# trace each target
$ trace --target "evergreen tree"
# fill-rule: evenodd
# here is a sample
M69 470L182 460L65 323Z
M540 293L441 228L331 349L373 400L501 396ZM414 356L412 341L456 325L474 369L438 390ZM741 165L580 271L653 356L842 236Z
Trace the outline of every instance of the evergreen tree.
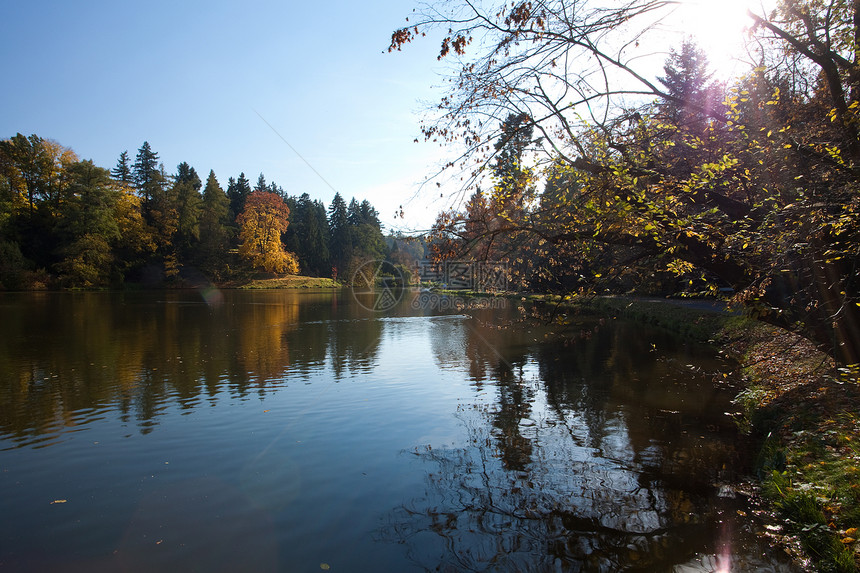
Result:
M360 225L362 222L361 214L360 210L360 206L356 199L353 197L350 202L347 208L347 220L349 225L354 227Z
M365 199L361 203L359 209L361 222L365 224L369 224L381 230L381 223L378 217L378 211L373 207L369 201Z
M202 265L206 270L215 271L223 266L229 244L229 199L217 180L214 171L210 170L203 192L200 222L200 240L199 253Z
M151 201L158 193L162 186L164 179L158 163L158 154L152 150L149 143L146 140L138 151L133 168L132 179L136 188L146 201Z
M249 181L246 178L244 172L241 172L237 180L230 179L227 192L228 198L230 202L231 220L235 220L236 217L243 212L247 197L251 192Z
M274 182L270 182L268 191L275 194L280 196L286 200L287 196L283 188Z
M718 112L722 98L720 86L711 82L712 75L706 54L690 39L686 39L682 44L680 52L672 50L668 59L664 65L665 76L657 78L665 86L668 97L660 106L667 119L677 125L693 128L702 128L709 115Z
M316 276L327 276L331 269L328 241L328 227L325 208L320 201L312 201L308 194L304 192L298 200L292 200L291 227L292 233L288 232L287 248L297 254L305 273Z
M57 217L57 230L59 238L58 263L53 266L65 286L87 287L105 286L109 283L113 257L110 246L121 238L116 215L115 208L120 192L113 187L108 170L95 166L90 160L79 162L69 167L67 175L70 189L67 200L63 201Z
M340 194L336 192L328 211L328 225L330 233L330 252L333 265L342 272L347 268L351 251L350 231L348 218L347 205Z
M267 184L263 173L260 173L256 184L253 189L253 191L265 192L269 192L270 190Z
M127 150L126 150L121 153L115 168L111 170L111 175L115 180L124 185L132 185L133 181L132 171L129 162L129 156Z
M331 241L324 203L315 199L308 208L307 221L307 237L309 263L311 269L317 276L329 276L331 271L331 252L330 245Z
M533 122L526 113L508 115L501 126L501 134L494 146L497 152L493 172L496 181L491 203L495 214L508 218L517 218L523 213L523 201L533 190L533 171L523 165L525 150L533 141Z
M186 162L182 162L177 167L177 173L175 176L175 183L190 183L195 191L199 192L202 186L202 183L195 169Z
M177 232L176 241L182 255L188 256L194 243L199 239L200 231L200 220L202 205L202 198L199 192L201 185L200 179L193 167L189 166L185 161L178 165L170 197L177 214Z

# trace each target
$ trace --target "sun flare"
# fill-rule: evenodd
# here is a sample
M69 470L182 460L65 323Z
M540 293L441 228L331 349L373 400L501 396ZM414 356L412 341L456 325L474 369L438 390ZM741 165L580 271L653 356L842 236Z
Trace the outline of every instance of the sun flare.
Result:
M748 14L748 9L760 14L764 8L761 0L685 0L678 9L679 33L684 37L691 37L706 52L712 70L719 79L729 79L733 76L742 73L746 65L745 41L752 21Z

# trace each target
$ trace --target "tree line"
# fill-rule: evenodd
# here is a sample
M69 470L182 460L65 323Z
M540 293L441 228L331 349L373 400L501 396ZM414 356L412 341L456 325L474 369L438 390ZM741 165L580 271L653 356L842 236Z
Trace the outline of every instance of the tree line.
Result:
M472 256L505 261L514 284L570 294L633 292L653 294L721 293L764 321L802 334L846 368L860 361L860 2L782 0L770 14L748 13L753 24L747 54L752 63L745 75L724 84L713 80L704 54L689 40L671 52L660 77L652 78L636 69L649 35L661 33L653 24L673 9L673 1L633 0L615 8L587 0L539 0L492 6L464 2L438 3L393 33L390 50L397 50L439 28L445 36L438 58L457 58L450 88L422 129L426 139L467 147L453 167L461 167L472 189L463 207L440 214L435 226L434 248L437 258Z
M194 273L220 282L247 277L256 272L298 274L326 277L348 274L349 270L367 259L383 259L388 253L377 211L367 200L346 202L338 192L329 207L305 194L290 197L277 183L267 182L262 172L253 186L243 173L228 179L225 191L211 169L204 182L193 167L182 161L173 173L167 173L156 152L144 141L133 160L125 150L111 170L96 166L91 160L81 160L72 149L35 135L18 134L0 142L0 288L19 289L58 286L68 288L116 287L129 281L181 285Z

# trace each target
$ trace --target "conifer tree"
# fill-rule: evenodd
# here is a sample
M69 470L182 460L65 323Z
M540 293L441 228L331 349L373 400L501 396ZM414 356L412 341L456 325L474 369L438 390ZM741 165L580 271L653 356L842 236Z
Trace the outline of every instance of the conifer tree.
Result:
M682 44L680 51L672 50L664 66L664 76L657 79L665 86L667 95L660 107L668 120L684 127L700 128L709 116L713 116L720 106L722 95L718 86L711 82L712 75L706 54L690 39L686 39Z
M146 140L138 151L133 168L132 177L135 186L140 194L148 201L152 200L161 188L163 180L159 166L158 158L158 154L152 150L149 143Z
M129 156L127 150L124 150L120 155L116 167L109 172L115 180L124 185L132 185L133 179L131 167L129 164Z
M208 270L215 270L223 266L228 248L229 240L229 229L228 225L229 209L229 201L226 194L218 182L213 170L210 170L203 192L200 222L200 243L199 252L202 265Z
M202 205L202 198L199 192L201 181L194 168L183 162L178 165L170 197L177 214L177 242L182 254L186 256L190 253L193 244L199 239L200 229L200 220Z
M333 266L341 270L345 270L348 263L348 259L351 252L351 247L347 205L340 194L336 193L328 210L328 225L330 233L330 252Z
M269 186L267 185L266 180L263 173L260 173L256 184L253 189L253 191L266 192L270 192Z
M250 184L243 171L235 181L231 178L228 186L227 193L230 203L231 219L235 220L237 216L243 212L247 197L251 192Z
M359 226L362 222L359 203L353 196L347 208L347 221L350 226Z

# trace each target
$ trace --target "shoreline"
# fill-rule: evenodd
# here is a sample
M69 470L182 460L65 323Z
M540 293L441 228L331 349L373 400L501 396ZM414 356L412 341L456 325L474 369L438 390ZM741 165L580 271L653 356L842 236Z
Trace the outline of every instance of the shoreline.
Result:
M716 310L685 300L638 299L619 297L599 297L594 299L567 301L542 301L589 312L614 314L660 327L696 341L710 344L738 362L737 377L740 390L735 400L745 413L737 422L741 431L753 437L758 445L751 464L754 470L750 503L755 516L764 526L764 536L787 553L803 568L819 571L854 572L860 570L860 427L860 380L856 374L835 368L832 360L799 336L724 309Z

